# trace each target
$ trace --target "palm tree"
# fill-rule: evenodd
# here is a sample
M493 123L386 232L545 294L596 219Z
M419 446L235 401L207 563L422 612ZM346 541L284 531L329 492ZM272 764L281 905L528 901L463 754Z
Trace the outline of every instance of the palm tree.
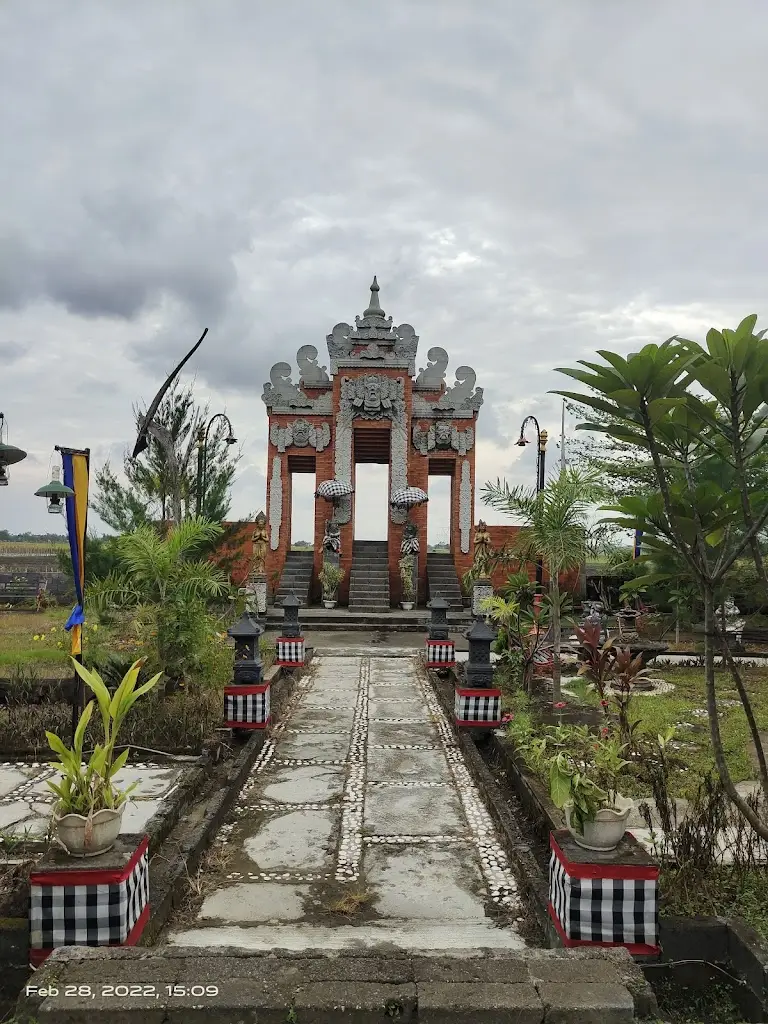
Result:
M219 525L201 518L187 520L172 527L163 538L153 527L143 526L117 539L118 568L90 586L88 593L89 603L98 611L149 604L161 605L172 599L207 602L228 593L229 585L227 574L207 559L196 558L202 548L222 535L223 529Z
M549 478L541 492L520 486L510 488L507 482L497 479L496 484L486 483L481 494L484 504L522 520L522 528L515 544L515 551L524 562L535 562L541 559L546 565L549 578L553 656L553 703L561 700L560 680L561 622L561 600L559 578L562 573L581 567L585 561L588 551L589 521L591 507L597 495L597 482L594 475L568 467Z

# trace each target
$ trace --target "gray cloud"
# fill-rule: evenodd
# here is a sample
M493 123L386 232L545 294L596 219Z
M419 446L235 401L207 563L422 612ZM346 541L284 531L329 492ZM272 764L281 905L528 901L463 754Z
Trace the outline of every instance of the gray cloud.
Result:
M606 345L625 348L677 332L694 335L760 308L765 276L766 41L768 13L756 0L710 5L652 0L641 5L558 2L536 5L510 0L375 3L301 0L278 6L233 0L130 4L10 0L0 8L0 74L2 138L12 141L0 167L0 361L3 365L1 401L17 442L45 463L54 443L92 444L96 463L130 444L133 402L150 399L158 382L207 325L211 334L189 368L202 397L231 412L246 446L233 509L244 513L263 504L266 417L259 396L271 363L312 342L325 359L325 334L364 309L371 273L378 273L385 310L420 333L422 361L430 345L441 344L451 354L450 370L470 362L485 390L477 473L529 479L526 454L513 447L523 415L533 413L556 433L560 422L554 368ZM1 524L25 529L39 506L28 497L35 474L30 460L17 467L0 505Z

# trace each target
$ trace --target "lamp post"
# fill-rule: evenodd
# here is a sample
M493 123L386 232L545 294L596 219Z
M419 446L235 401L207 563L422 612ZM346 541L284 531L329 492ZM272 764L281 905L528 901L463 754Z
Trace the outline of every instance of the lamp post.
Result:
M8 479L7 467L21 461L26 457L27 453L21 449L7 443L7 424L5 421L4 413L0 412L0 486L8 486ZM6 437L6 443L3 443L3 427L5 427Z
M237 440L233 433L232 425L227 415L223 413L219 413L212 416L206 425L200 425L197 434L198 453L197 458L196 517L200 518L202 512L207 479L207 450L208 434L213 423L218 419L225 419L229 433L225 440L227 446L235 444Z
M539 494L545 487L545 461L548 432L540 427L537 419L533 416L526 416L521 426L520 436L515 445L524 447L529 443L525 436L525 431L528 424L533 422L537 435L537 460L536 493ZM540 558L536 564L536 580L538 587L543 584L543 563Z

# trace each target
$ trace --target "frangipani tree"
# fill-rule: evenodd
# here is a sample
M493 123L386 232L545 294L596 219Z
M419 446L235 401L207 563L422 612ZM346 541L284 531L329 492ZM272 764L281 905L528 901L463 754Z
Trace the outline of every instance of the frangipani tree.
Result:
M507 482L497 479L495 484L486 483L482 492L482 502L521 520L522 528L514 546L514 553L524 562L535 562L540 559L545 563L549 577L553 664L553 702L561 700L561 668L560 663L561 641L561 612L560 575L581 567L587 558L591 510L597 495L596 482L593 476L571 468L566 468L549 479L541 491L519 486L510 488Z
M600 350L601 363L579 361L581 367L558 370L588 387L588 393L556 392L605 415L580 425L581 429L600 431L631 445L652 461L655 485L648 494L625 496L608 509L614 513L611 521L622 528L643 530L643 543L653 552L666 552L685 563L704 605L705 641L705 683L710 732L717 769L727 795L760 836L768 840L768 770L750 700L716 615L717 592L738 558L749 555L764 589L768 589L760 542L768 522L768 490L754 486L753 463L766 441L768 426L768 341L763 340L764 331L754 333L757 317L750 314L733 330L709 330L705 347L677 336L625 356ZM726 763L719 727L714 657L717 649L722 651L738 692L757 753L761 786L765 799L762 813L756 812L735 788ZM657 582L659 576L648 576L646 582Z

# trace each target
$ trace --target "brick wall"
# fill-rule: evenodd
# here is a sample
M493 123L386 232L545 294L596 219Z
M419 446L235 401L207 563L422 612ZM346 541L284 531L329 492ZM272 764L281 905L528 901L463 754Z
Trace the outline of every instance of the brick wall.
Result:
M520 527L513 525L488 525L487 530L491 538L492 548L496 550L507 546L512 547L520 531ZM579 590L580 574L578 569L560 575L560 586L562 590L575 593ZM517 571L518 567L514 566L497 568L492 575L492 583L496 591L505 585L508 576ZM529 580L534 581L536 577L536 563L528 563L526 567L528 572ZM549 577L545 566L544 573L544 582L547 583Z

